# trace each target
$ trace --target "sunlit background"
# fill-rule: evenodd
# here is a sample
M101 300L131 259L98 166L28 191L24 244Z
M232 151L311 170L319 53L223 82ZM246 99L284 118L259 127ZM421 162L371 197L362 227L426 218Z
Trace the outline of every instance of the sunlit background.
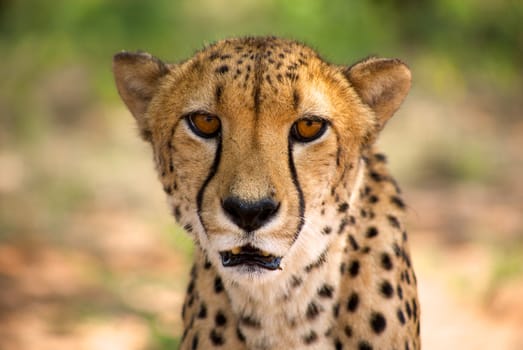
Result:
M305 41L332 62L349 64L369 55L401 58L412 67L414 81L411 94L383 133L380 142L410 206L409 217L411 247L419 282L424 349L523 349L523 2L519 0L324 0L320 1L278 0L251 1L200 0L160 1L126 0L0 0L0 349L79 349L174 349L181 335L180 312L192 254L192 242L174 225L155 174L149 146L139 140L134 122L117 97L110 70L112 55L121 50L146 50L168 61L182 60L212 41L230 36L273 34Z

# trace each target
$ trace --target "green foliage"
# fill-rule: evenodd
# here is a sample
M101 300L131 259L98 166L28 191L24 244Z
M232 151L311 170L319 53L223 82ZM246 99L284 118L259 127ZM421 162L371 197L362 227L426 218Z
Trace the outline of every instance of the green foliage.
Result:
M523 242L519 241L520 242L515 241L510 246L506 245L499 247L495 250L495 261L490 272L490 289L493 291L501 285L520 278L523 274Z

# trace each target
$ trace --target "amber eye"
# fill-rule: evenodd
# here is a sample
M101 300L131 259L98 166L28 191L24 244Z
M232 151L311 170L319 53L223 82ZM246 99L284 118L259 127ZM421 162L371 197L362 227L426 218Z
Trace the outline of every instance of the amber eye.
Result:
M320 118L314 117L307 117L296 121L293 125L291 130L291 134L294 139L300 142L310 142L320 137L325 132L327 125L327 121Z
M190 115L186 117L189 125L192 131L197 135L204 138L211 138L216 136L219 132L221 128L221 124L220 119L216 116L209 114L197 112Z

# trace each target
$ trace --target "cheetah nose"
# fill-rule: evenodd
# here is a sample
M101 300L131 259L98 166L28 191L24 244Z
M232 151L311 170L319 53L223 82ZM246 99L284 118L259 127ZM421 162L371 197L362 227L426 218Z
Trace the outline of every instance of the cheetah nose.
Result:
M266 224L275 215L279 208L279 203L269 198L264 198L258 201L254 202L243 200L237 197L229 197L222 201L222 207L229 218L239 227L248 232L252 232Z

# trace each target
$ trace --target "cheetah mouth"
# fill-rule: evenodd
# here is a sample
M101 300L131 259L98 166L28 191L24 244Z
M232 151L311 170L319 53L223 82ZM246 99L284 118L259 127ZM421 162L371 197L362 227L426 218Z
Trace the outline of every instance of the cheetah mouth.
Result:
M275 270L280 269L280 264L283 257L278 257L250 245L246 245L241 247L236 247L231 250L220 252L223 267L232 267L241 265L256 266L269 270Z

